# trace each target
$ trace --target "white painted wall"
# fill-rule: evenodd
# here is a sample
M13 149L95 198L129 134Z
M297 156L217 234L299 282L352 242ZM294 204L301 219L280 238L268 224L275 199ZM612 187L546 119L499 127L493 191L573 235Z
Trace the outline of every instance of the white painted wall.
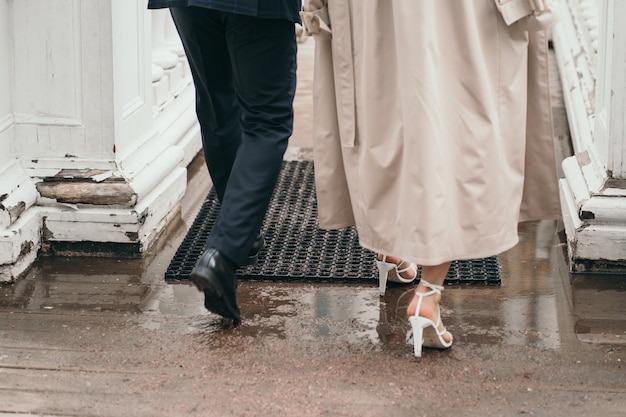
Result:
M594 138L602 164L613 178L626 180L626 50L626 28L624 24L626 17L626 1L613 1L600 8L601 20L601 27L605 29L602 33L602 41L599 56L603 58L599 66L595 102L595 115Z
M23 272L36 258L43 229L47 242L100 242L126 244L141 252L145 251L176 212L186 186L186 166L201 148L194 108L194 91L186 61L167 11L152 12L146 9L147 0L0 0L0 197L0 281L10 281ZM116 194L119 186L128 200L88 200L95 195ZM36 186L53 177L60 187L44 187L48 197L43 198ZM68 195L81 202L72 206L64 203L59 197ZM82 172L104 172L101 180ZM75 170L68 175L83 182L64 181L68 172L63 170ZM108 177L117 177L114 182L106 182ZM169 58L165 61L160 59L162 52Z
M144 1L134 2L126 0L112 0L112 40L114 114L116 145L116 158L121 161L139 147L154 134L152 128L151 53L150 13L146 13Z
M563 161L564 178L559 182L563 218L567 237L570 268L576 272L626 272L626 121L626 74L624 65L626 57L626 2L614 0L563 0L564 8L563 20L553 30L555 49L563 84L563 89L575 154Z
M98 160L104 161L113 159L114 136L113 131L112 71L110 34L111 28L110 6L108 2L65 0L21 0L13 3L13 33L15 41L15 66L20 70L15 73L15 118L18 125L16 135L20 138L16 143L18 156L24 159L27 168L35 169L46 166L46 161L58 160L47 165L55 167L66 165L78 168L86 165L78 161Z
M37 194L31 178L26 174L16 154L16 130L14 113L16 92L15 85L15 78L18 71L15 61L14 24L13 18L14 2L10 0L0 0L0 205L0 282L23 273L36 258L40 243L40 233L41 217L38 211L32 209L37 199Z
M11 103L12 92L10 75L12 71L12 64L13 60L9 41L10 30L9 7L8 0L0 0L0 171L14 160L13 141L11 136L12 132L12 118Z

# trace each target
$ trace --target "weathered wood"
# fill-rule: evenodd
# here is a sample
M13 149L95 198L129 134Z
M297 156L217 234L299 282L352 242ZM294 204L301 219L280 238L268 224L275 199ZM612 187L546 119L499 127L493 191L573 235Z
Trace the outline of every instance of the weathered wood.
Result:
M37 189L43 197L52 199L62 203L79 204L104 205L116 205L129 208L135 205L137 201L137 195L127 183L116 181L105 181L100 183L89 181L78 181L75 180L67 182L42 182L37 184Z

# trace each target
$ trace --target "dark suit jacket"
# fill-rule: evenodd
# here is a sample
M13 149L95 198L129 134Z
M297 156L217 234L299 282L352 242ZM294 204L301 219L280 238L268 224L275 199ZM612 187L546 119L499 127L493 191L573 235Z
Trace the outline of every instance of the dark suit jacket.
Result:
M300 22L299 12L301 8L301 0L149 0L147 8L152 9L174 7L186 7L193 6L207 8L231 13L240 14L262 18L279 19L284 19L296 22Z

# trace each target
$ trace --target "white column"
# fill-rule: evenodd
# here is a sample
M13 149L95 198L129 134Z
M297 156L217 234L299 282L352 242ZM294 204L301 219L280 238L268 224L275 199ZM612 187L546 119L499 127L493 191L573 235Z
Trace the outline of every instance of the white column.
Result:
M626 153L624 127L626 112L626 73L623 66L626 59L626 2L612 0L566 0L564 9L563 20L554 30L553 35L556 53L563 82L563 88L575 155L566 159L563 163L565 178L560 181L560 188L563 216L567 237L571 271L580 272L592 271L599 272L626 271Z
M195 103L195 92L193 88L190 71L186 59L183 47L171 17L167 9L158 9L150 12L153 21L152 28L152 36L153 98L153 109L156 125L168 142L177 144L184 152L183 164L187 165L200 149L199 128L194 111L189 108Z
M138 255L146 250L169 220L176 214L186 186L186 164L200 149L199 133L194 112L194 90L184 56L172 36L172 21L166 11L154 12L146 10L146 0L19 0L0 0L0 173L0 282L14 279L34 260L40 245L45 249L69 247L76 251L91 251L109 255L116 251Z
M614 180L626 180L626 79L626 1L604 0L601 11L601 26L603 30L598 69L594 136L601 164L606 168L607 176ZM609 182L609 188L620 183ZM617 194L626 196L626 192Z
M36 258L40 242L40 230L41 216L34 208L38 195L33 182L24 169L16 153L16 116L13 110L16 96L15 76L17 69L14 64L15 52L11 28L13 7L13 2L8 0L0 0L0 283L24 272Z

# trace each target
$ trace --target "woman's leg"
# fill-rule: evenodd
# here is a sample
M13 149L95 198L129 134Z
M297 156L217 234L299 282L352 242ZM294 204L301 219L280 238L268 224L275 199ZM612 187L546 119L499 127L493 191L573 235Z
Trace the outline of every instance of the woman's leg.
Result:
M447 273L452 262L447 262L439 265L429 266L422 266L421 279L431 284L438 286L443 286ZM436 323L439 312L439 302L442 294L437 293L423 298L418 315L429 319ZM418 302L418 295L416 294L407 309L407 315L412 316L416 315L416 309ZM420 281L415 292L422 293L426 293L432 290ZM442 337L448 342L452 341L452 335L447 331ZM439 323L439 331L444 329L443 323Z

